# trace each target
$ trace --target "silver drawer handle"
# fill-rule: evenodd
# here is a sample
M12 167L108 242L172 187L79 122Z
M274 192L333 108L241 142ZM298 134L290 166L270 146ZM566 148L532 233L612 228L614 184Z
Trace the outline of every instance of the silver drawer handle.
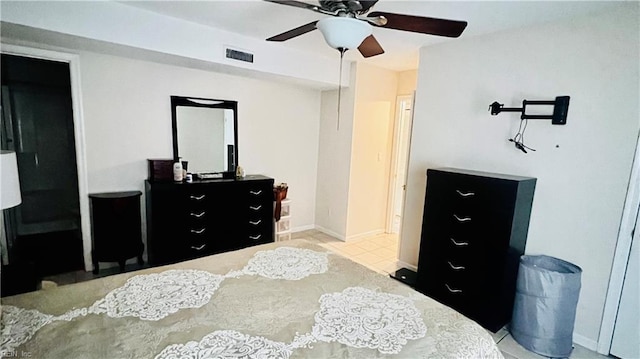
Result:
M262 207L262 205L260 205L256 207L252 206L249 207L249 208L256 211L261 209Z
M460 293L463 291L459 289L453 289L447 284L445 284L446 288L450 291L448 292L455 293Z
M476 194L473 192L463 192L459 190L456 190L457 193L462 197L468 197L473 196Z
M202 234L205 230L207 228L203 228L199 230L193 230L192 228L191 233L199 234Z
M455 239L451 238L450 239L451 241L454 245L459 246L466 246L470 244L467 242L457 242Z
M455 219L459 222L466 222L471 221L471 217L465 217L461 218L459 217L455 214L453 215Z
M447 262L452 269L457 270L463 270L466 268L463 266L456 266L454 265L449 261Z
M262 193L262 190L258 190L260 191L249 191L250 194L254 195L258 195Z
M205 213L205 211L203 211L199 213L190 213L190 215L197 218L201 218Z
M191 246L191 250L192 249L199 251L205 248L206 244L202 244L202 245L197 247L195 246Z
M257 220L259 221L249 221L250 224L255 226L256 225L260 224L261 222L261 220Z
M261 238L261 234L260 234L256 236L249 236L250 239L255 240L259 239Z
M190 198L198 201L203 199L207 196L206 195L202 195L198 196L191 195Z

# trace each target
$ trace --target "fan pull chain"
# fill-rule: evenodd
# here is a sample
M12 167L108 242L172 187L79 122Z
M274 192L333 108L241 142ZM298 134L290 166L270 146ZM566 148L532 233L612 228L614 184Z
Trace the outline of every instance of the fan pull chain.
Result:
M337 105L338 103L337 109L338 113L337 114L337 131L339 131L340 127L340 119L341 97L341 91L342 85L341 87L342 72L344 53L348 50L344 48L337 48L340 53L340 64L339 77L338 98Z

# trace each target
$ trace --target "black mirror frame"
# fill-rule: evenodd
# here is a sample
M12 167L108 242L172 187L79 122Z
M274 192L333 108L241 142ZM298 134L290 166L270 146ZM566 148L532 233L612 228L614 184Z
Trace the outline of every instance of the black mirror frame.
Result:
M237 101L194 97L171 96L172 133L173 141L173 156L175 161L179 158L177 128L177 108L178 106L231 109L234 113L234 141L233 158L229 164L228 162L228 170L223 172L215 172L222 174L222 178L228 179L231 178L235 178L235 176L238 160L238 116ZM203 104L190 100L216 101L220 103L212 104Z

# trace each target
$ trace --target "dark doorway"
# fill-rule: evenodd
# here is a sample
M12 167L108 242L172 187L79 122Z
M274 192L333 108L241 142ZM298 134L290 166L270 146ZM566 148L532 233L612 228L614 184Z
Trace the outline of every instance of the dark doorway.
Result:
M5 212L9 258L11 264L29 263L35 266L39 275L45 276L84 268L78 187L78 182L69 63L2 54L1 60L2 106L2 128L1 143L2 149L13 150L17 154L22 200L20 205Z

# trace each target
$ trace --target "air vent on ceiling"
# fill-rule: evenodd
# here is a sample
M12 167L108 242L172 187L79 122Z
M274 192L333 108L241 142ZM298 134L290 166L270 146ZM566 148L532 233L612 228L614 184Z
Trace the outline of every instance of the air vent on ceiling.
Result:
M250 53L243 51L238 50L227 47L225 50L225 57L231 59L242 61L250 63L253 63L253 59L254 55Z

